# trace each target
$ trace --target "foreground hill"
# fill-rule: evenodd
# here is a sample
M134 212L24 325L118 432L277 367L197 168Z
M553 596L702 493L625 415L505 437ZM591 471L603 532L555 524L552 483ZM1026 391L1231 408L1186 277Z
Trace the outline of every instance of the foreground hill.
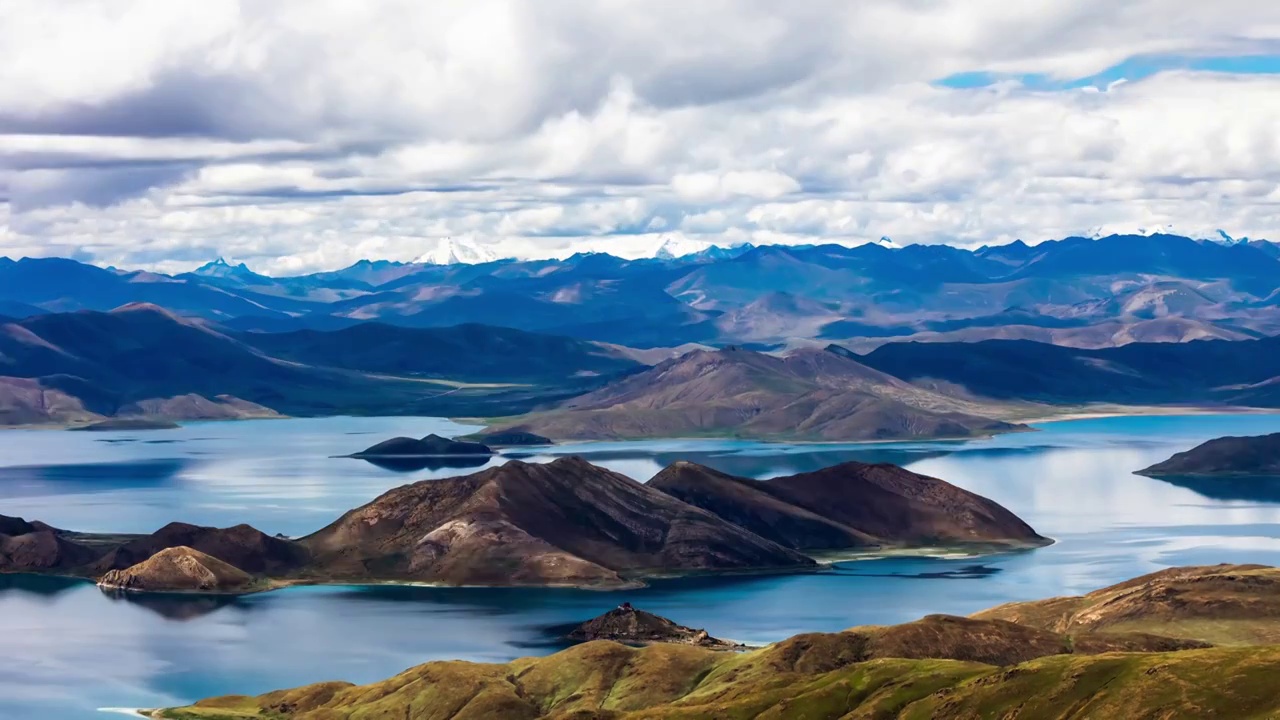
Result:
M1164 461L1139 471L1138 474L1158 477L1163 476L1234 476L1265 477L1280 476L1280 432L1263 436L1245 437L1223 437L1208 441L1190 450L1179 453Z
M395 488L300 541L270 536L246 525L218 529L174 522L147 536L76 534L0 515L0 572L36 572L102 579L136 567L163 552L180 547L212 557L261 581L295 583L412 581L459 585L518 586L551 585L618 587L635 585L647 578L678 574L763 571L812 571L819 564L800 550L896 545L984 545L1004 548L1043 545L1047 541L999 505L938 480L888 466L851 464L764 483L715 475L716 483L740 488L739 493L693 495L686 491L714 471L683 462L651 484L645 484L572 456L542 464L513 461L466 476L419 482Z
M774 541L797 550L827 550L884 545L955 545L959 544L1040 545L1048 543L1023 521L997 503L942 481L892 465L850 462L807 473L761 481L734 477L693 463L677 462L657 474L648 485L708 511Z
M780 357L738 348L728 348L718 351L694 351L567 402L559 410L538 414L502 425L500 429L531 432L554 439L613 439L715 435L784 439L853 440L965 437L1018 430L1022 427L994 419L1001 407L960 399L915 386L863 365L838 350L802 350Z
M322 720L416 716L429 707L440 718L740 718L871 718L903 720L997 718L1052 720L1079 718L1265 718L1280 713L1280 695L1274 691L1274 676L1280 669L1280 648L1273 646L1209 647L1202 641L1138 633L1061 632L1002 620L931 616L893 627L854 628L844 632L802 634L756 651L738 654L685 645L665 644L636 649L608 641L594 641L542 658L527 658L500 665L453 662L429 662L388 680L364 686L330 682L253 697L235 696L205 700L194 706L153 712L156 718L216 720ZM1276 588L1254 586L1246 575L1234 580L1241 608L1270 607ZM1126 584L1155 598L1160 576L1147 576ZM1189 577L1214 572L1230 576L1235 568L1169 570ZM1134 617L1148 617L1142 605L1133 606ZM1263 611L1250 617L1275 622ZM1202 627L1211 629L1216 619L1207 616Z
M1280 569L1259 565L1221 565L1170 569L1080 596L1004 605L975 615L979 619L999 619L1060 632L1098 631L1115 632L1137 631L1158 632L1164 635L1223 643L1280 643Z

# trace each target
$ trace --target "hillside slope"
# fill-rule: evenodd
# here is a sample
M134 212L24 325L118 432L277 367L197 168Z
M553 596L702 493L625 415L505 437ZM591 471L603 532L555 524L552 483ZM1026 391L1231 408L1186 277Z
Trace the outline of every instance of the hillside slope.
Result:
M901 720L1012 718L1023 720L1071 720L1089 718L1269 718L1280 712L1274 677L1280 670L1280 646L1207 647L1204 642L1137 633L1062 632L1001 620L930 616L918 621L890 627L853 628L844 632L802 634L753 652L732 653L676 643L634 648L599 639L541 658L527 658L500 665L457 662L429 662L385 681L362 686L333 681L254 697L232 696L207 700L190 707L156 711L153 717L175 720L324 720L418 716L464 720L486 718L586 718L616 720L647 718L771 718L775 720L842 718ZM1273 594L1270 586L1255 590L1244 570L1234 581L1242 608ZM1138 594L1158 601L1158 576L1148 576L1125 583ZM1165 573L1194 577L1206 568L1182 568Z
M560 409L501 424L502 429L527 431L555 439L613 439L713 435L718 434L760 438L835 440L878 440L919 438L962 437L1018 430L1017 426L994 419L1000 408L919 388L861 364L838 351L802 350L780 357L738 348L728 348L718 351L694 351L618 381L564 404Z

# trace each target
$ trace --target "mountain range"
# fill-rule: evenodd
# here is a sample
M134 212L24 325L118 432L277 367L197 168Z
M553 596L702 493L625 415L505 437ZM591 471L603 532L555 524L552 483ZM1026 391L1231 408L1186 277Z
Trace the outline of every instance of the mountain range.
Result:
M1257 240L1227 243L1155 234L1063 239L1030 245L1021 242L969 250L942 245L760 246L689 248L673 242L651 258L627 260L601 253L583 253L559 260L489 260L461 240L443 244L418 263L365 260L341 270L291 277L269 277L220 260L179 276L101 268L65 259L0 260L0 314L15 317L83 309L105 311L143 301L245 331L331 330L371 320L407 327L439 327L471 322L613 343L638 348L669 347L685 343L738 344L775 349L836 342L859 351L900 340L961 341L1023 338L1090 349L1144 341L1175 342L1207 338L1248 340L1280 332L1280 244Z

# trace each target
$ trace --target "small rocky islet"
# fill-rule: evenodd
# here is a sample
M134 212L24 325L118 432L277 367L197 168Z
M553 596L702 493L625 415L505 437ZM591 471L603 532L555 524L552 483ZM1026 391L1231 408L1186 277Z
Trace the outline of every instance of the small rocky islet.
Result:
M859 548L964 545L1007 549L1036 547L1050 542L1000 505L942 481L888 465L846 463L810 473L762 482L729 476L693 463L676 463L648 485L570 455L544 464L515 460L468 475L414 483L395 488L310 535L297 539L270 536L246 524L221 529L174 522L149 535L84 534L0 515L0 572L32 572L102 579L114 571L122 573L113 584L141 590L156 588L193 590L187 577L176 587L151 580L158 572L144 564L161 552L182 547L190 577L207 577L191 563L212 571L197 552L252 576L254 589L296 583L357 582L427 582L451 585L631 588L654 576L816 570L820 566L809 553L842 547ZM210 591L233 592L238 589L219 582Z

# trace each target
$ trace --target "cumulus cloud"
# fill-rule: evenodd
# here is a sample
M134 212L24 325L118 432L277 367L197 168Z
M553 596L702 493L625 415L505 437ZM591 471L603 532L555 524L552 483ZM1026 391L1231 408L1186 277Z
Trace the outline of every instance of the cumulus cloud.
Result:
M1162 0L1005 3L992 0L815 0L790 6L766 0L494 0L352 3L335 0L10 0L0 10L0 254L75 254L105 264L180 271L217 254L244 260L258 271L281 273L334 268L367 256L412 260L442 236L467 237L504 255L541 258L590 249L637 256L671 236L715 242L861 242L887 235L900 242L978 244L1158 225L1208 237L1219 226L1237 235L1274 236L1280 198L1280 75L1195 71L1180 59L1278 52L1280 8L1248 0ZM1124 62L1167 58L1167 68L1122 82ZM990 75L980 87L939 82L963 72ZM1080 87L1072 81L1097 75L1108 79Z

